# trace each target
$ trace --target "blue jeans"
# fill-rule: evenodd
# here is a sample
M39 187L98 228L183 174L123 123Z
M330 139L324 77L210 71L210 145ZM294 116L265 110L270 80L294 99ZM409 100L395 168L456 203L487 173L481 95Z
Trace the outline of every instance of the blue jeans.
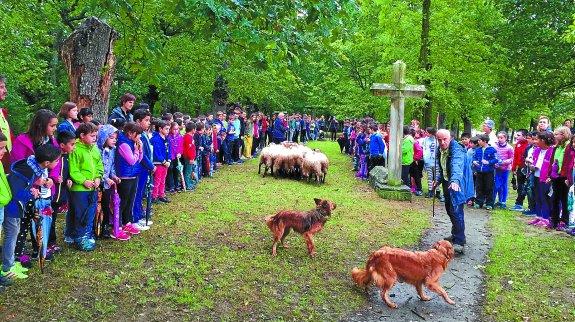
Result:
M495 181L494 191L494 195L493 200L496 200L497 195L499 195L499 202L505 204L507 200L508 194L508 182L510 170L495 170L495 176L494 183Z
M2 240L1 235L2 237L2 226L4 219L4 207L2 206L0 206L0 240Z
M442 181L442 188L445 198L445 205L446 211L449 217L452 224L451 232L454 244L465 245L466 241L465 235L464 212L464 207L465 203L457 205L453 205L451 198L451 192L449 189L449 182L445 181Z
M75 239L84 237L85 236L91 236L93 231L93 226L98 200L97 191L70 191L70 204L71 212L74 216L74 224L70 237Z
M184 177L186 188L187 190L191 190L195 189L196 183L196 179L195 181L192 177L192 173L196 173L196 163L195 165L193 160L191 165L190 160L186 159L184 159Z
M145 191L147 187L147 183L149 176L148 170L142 170L139 175L137 179L138 180L135 197L134 198L134 203L132 212L133 222L137 222L141 219L145 217L143 205L143 199ZM150 193L151 195L151 190Z
M2 252L2 270L6 272L9 271L14 264L14 256L17 238L19 233L20 227L20 223L21 219L19 218L5 217L3 224L4 236L4 240Z

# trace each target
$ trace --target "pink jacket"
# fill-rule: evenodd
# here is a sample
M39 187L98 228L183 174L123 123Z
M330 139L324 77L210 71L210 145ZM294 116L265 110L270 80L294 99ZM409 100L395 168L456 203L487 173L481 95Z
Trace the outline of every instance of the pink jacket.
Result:
M497 152L497 157L499 161L495 166L496 170L504 171L509 170L511 170L513 161L514 159L514 151L512 146L508 144L502 147L501 147L498 142L495 146L495 148Z
M10 159L11 163L27 158L29 156L34 154L34 149L32 141L30 137L27 133L22 133L17 136L13 142L13 146L10 155ZM56 183L58 177L60 176L62 163L60 158L56 167L49 172L49 177ZM53 146L60 148L55 138L51 139ZM56 184L52 185L52 192L54 196Z

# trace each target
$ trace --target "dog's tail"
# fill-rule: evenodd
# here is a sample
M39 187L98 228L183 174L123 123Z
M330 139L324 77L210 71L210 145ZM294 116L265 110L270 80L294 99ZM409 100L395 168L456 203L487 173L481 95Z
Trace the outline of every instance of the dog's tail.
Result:
M370 283L372 279L371 272L365 269L353 268L351 275L356 284L360 286L365 287Z

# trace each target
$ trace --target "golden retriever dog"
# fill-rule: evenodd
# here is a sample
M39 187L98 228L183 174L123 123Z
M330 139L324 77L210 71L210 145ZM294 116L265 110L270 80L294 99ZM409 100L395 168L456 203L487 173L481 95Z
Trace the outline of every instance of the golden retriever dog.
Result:
M415 252L385 246L378 250L372 253L367 261L365 269L354 268L351 274L353 279L358 286L366 287L372 282L381 289L381 297L390 308L397 308L397 304L391 301L388 294L389 290L393 287L397 280L414 285L421 300L428 302L431 298L426 295L423 290L424 285L430 290L442 296L445 301L450 304L455 304L439 283L439 279L446 269L449 262L454 258L454 249L451 243L445 240L442 240L435 243L431 249L424 252L419 251Z

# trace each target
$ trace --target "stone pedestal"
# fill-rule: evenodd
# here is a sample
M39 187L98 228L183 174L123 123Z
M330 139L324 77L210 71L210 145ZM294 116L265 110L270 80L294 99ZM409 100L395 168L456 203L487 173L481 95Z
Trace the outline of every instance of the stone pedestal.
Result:
M412 196L410 188L402 184L401 181L397 182L389 182L388 178L389 170L382 166L376 166L370 171L369 178L369 183L380 196L385 199L391 200L406 201L412 201Z

